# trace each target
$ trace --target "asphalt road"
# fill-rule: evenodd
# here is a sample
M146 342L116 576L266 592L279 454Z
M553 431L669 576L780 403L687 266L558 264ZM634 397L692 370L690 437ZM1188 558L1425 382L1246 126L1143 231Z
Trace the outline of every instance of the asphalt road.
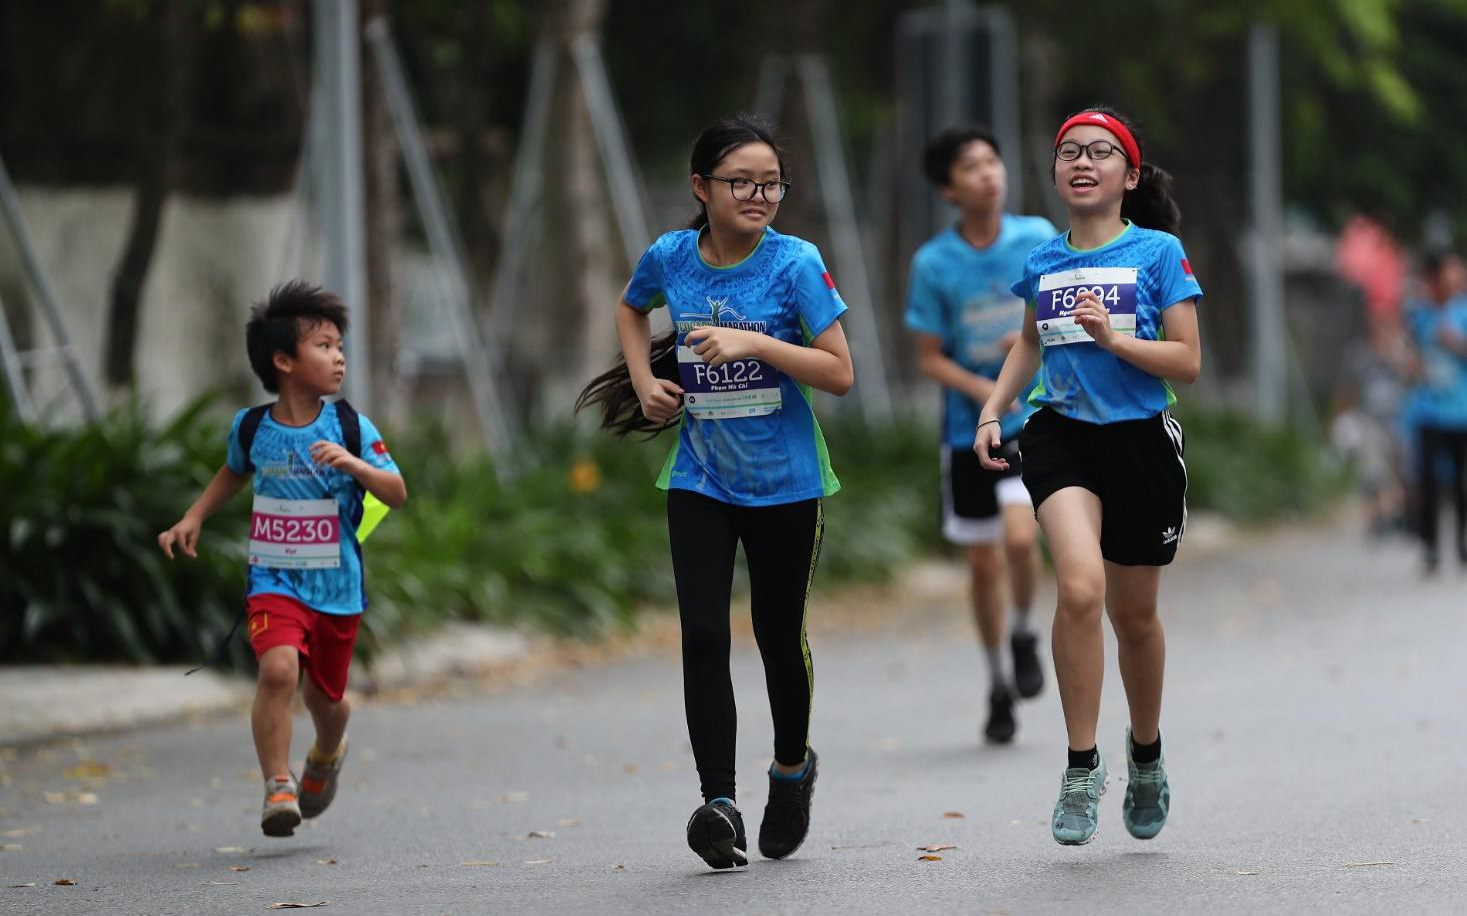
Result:
M1467 667L1467 574L1418 582L1414 554L1405 544L1372 545L1343 527L1284 531L1179 563L1162 583L1170 654L1164 725L1173 791L1172 821L1155 841L1133 841L1120 825L1125 705L1111 650L1100 736L1113 773L1097 840L1081 849L1056 846L1047 826L1065 759L1061 716L1054 689L1020 708L1020 736L1012 747L984 747L976 740L984 705L981 671L957 576L930 572L878 597L849 596L814 609L816 693L812 738L823 762L810 838L792 859L714 874L683 845L682 824L700 799L682 719L679 662L663 643L599 664L549 669L521 684L463 685L449 695L362 705L351 727L353 747L343 788L332 810L289 840L269 840L258 833L259 785L245 719L233 716L0 754L0 914L244 914L265 912L273 902L325 903L322 914L529 914L1118 913L1361 913L1459 911L1467 849ZM736 646L735 677L741 705L740 804L754 834L762 808L771 735L758 660L746 634ZM954 844L927 862L918 846Z

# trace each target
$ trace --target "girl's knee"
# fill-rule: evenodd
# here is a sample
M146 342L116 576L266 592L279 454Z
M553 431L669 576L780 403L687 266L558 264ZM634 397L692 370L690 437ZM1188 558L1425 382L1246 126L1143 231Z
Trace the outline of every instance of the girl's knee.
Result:
M1057 609L1057 617L1067 622L1078 623L1093 623L1098 622L1102 609L1105 593L1104 577L1077 576L1061 580L1059 584L1059 595Z
M1156 605L1146 607L1125 609L1120 611L1112 610L1108 613L1114 630L1118 640L1129 642L1140 642L1151 638L1162 629Z

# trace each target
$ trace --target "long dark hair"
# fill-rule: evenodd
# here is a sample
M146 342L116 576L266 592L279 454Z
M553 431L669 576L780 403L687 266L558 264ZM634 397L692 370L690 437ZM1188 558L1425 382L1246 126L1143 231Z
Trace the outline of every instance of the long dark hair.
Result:
M645 433L649 439L678 424L676 418L663 423L651 420L643 414L623 356L619 356L612 368L593 378L578 396L575 407L576 412L597 404L601 412L600 426L620 438L633 433ZM766 143L776 154L782 179L787 177L783 152L775 139L771 128L753 115L740 114L721 119L704 130L694 143L690 159L690 175L709 175L733 150L751 143ZM675 382L678 378L676 350L677 330L673 330L651 340L651 369L655 377ZM685 228L699 230L708 225L707 207L699 200L699 210Z
M1094 106L1077 113L1097 112L1121 122L1131 133L1141 151L1143 162L1137 187L1124 193L1120 215L1141 227L1177 234L1181 220L1181 210L1172 196L1173 178L1167 171L1146 160L1144 140L1132 121L1108 106Z

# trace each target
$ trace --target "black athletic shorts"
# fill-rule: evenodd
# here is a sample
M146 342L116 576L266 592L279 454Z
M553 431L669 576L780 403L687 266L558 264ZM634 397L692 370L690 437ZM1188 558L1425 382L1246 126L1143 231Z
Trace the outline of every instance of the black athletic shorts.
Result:
M1003 471L984 469L972 447L943 446L942 455L942 499L944 536L953 543L970 546L997 542L1003 539L1002 509L1008 505L1033 506L1021 481L1021 463L1016 440L1002 443L996 454L1009 461L1009 468Z
M1167 411L1147 419L1099 425L1070 419L1045 406L1029 418L1018 440L1023 457L1023 479L1037 509L1052 494L1064 488L1078 486L1097 494L1102 504L1101 550L1105 560L1122 565L1167 566L1173 559L1185 528L1187 476L1183 460L1184 438L1180 424Z

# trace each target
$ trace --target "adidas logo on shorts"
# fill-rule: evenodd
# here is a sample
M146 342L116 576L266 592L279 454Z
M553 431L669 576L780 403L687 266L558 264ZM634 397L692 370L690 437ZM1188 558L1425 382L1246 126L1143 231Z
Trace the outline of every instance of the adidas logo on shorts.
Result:
M1176 527L1169 527L1162 532L1162 545L1173 543L1179 539L1179 533Z

